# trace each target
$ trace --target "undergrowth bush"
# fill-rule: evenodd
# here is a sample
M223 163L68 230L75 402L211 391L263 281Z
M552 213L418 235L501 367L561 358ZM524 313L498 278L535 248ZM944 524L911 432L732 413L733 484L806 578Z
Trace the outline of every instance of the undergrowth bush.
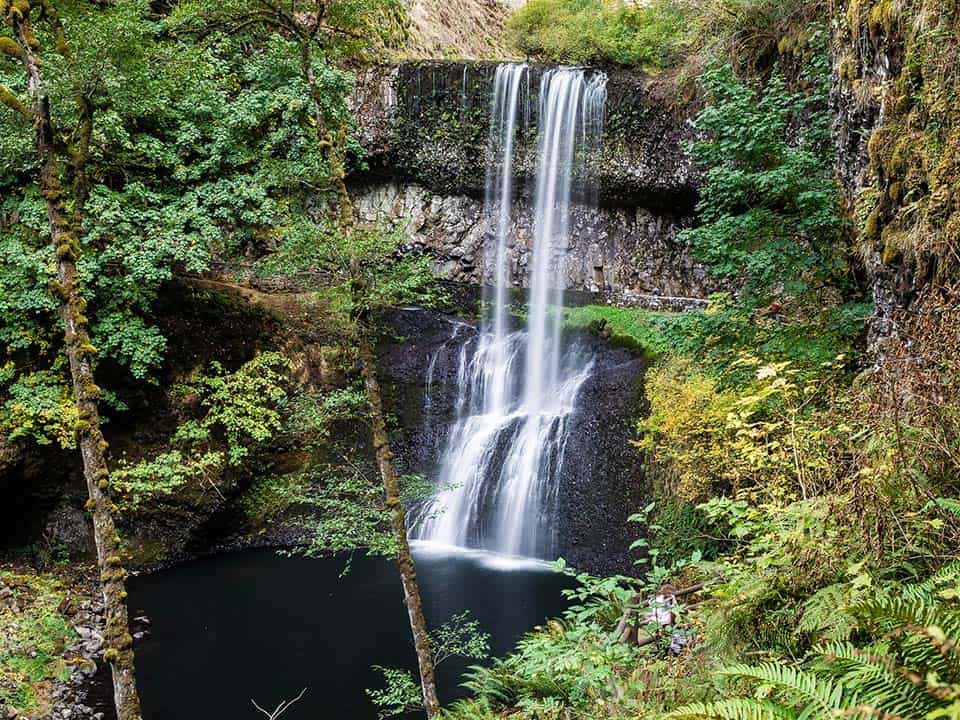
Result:
M543 60L570 63L613 63L653 70L661 69L678 61L691 39L688 11L686 5L672 0L655 0L642 4L630 3L619 0L530 0L510 20L507 27L508 41L523 54Z
M825 720L829 718L907 718L919 720L952 719L960 715L960 563L955 562L923 582L864 589L854 599L832 603L833 612L848 617L845 637L820 644L801 661L777 657L757 664L736 664L720 669L719 674L730 681L727 698L707 703L694 702L665 716L677 720L744 720L762 718ZM745 685L752 693L735 690Z
M172 392L197 410L196 415L180 423L165 450L148 459L133 464L120 457L111 476L111 485L119 494L119 504L134 510L147 500L160 498L182 490L189 485L201 491L211 490L219 494L220 473L229 468L239 469L254 449L269 441L282 427L282 412L287 400L287 375L291 362L279 352L262 353L230 374L216 361L207 369L198 369L192 379L173 388Z
M507 27L508 42L521 53L543 60L573 63L612 63L656 71L686 64L696 68L699 57L721 57L735 64L738 70L753 76L765 75L778 60L801 55L809 37L806 30L811 22L826 22L829 5L825 0L652 0L648 2L634 2L630 0L530 0L514 14Z

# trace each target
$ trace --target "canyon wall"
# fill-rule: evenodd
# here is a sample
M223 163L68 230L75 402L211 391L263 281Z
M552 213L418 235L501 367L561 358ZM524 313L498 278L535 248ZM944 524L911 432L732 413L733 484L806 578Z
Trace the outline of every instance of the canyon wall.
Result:
M363 169L352 176L358 211L363 220L403 227L409 250L425 250L432 255L438 277L483 285L491 280L493 270L484 253L486 229L482 211L488 148L490 106L496 63L430 61L367 69L359 74L352 106L359 120L359 136L366 153ZM578 183L584 189L575 205L564 269L566 289L605 294L612 303L643 304L645 298L669 296L704 298L718 288L676 235L692 222L701 175L685 149L694 136L689 107L676 105L660 85L640 72L609 71L606 127L597 156L584 160ZM530 194L536 154L539 83L546 66L532 65L523 88L515 161L515 203L510 261L513 286L525 288L532 249L533 225Z

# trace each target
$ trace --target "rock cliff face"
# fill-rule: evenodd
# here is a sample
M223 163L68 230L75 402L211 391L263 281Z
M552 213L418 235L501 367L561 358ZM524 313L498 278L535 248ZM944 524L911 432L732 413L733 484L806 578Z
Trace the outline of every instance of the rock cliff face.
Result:
M831 97L834 117L834 140L837 152L837 174L850 208L855 207L859 196L873 186L874 180L869 151L869 140L884 121L883 97L879 90L900 71L899 51L890 47L878 36L864 36L860 42L853 42L852 35L854 31L846 14L840 14L834 26ZM885 261L883 244L878 241L863 249L865 270L869 278L875 310L869 333L870 350L876 355L882 355L882 347L895 333L895 317L898 311L908 306L912 300L914 266L900 258L898 262Z
M595 370L581 389L576 411L568 419L570 429L565 454L567 460L558 480L560 487L557 519L560 555L580 570L598 574L634 572L629 546L637 535L627 518L641 506L646 492L640 454L629 442L634 436L635 423L642 401L640 385L646 362L626 350L608 346L592 334L578 334L577 341L594 353ZM464 326L452 341L452 318L429 311L409 309L390 313L387 319L392 333L403 341L385 342L381 348L379 366L389 411L397 416L399 428L392 445L404 470L432 476L456 413L458 385L457 369L461 345L475 334L475 328ZM426 382L429 366L433 365L429 396Z
M438 276L471 283L488 283L493 273L484 257L486 227L482 213L489 130L489 112L496 63L431 61L368 69L360 73L352 107L360 120L359 137L367 152L367 169L354 177L358 209L363 219L405 225L411 249L426 249L434 255ZM615 303L637 295L705 297L717 287L675 237L691 221L701 175L686 153L686 143L694 138L689 109L675 108L662 98L657 83L639 72L609 71L606 127L598 153L583 169L580 184L597 188L597 201L575 206L565 266L566 289L608 293ZM523 88L521 128L515 159L515 243L511 251L511 274L515 287L524 287L533 231L530 196L535 165L539 82L547 66L533 65Z
M705 297L713 288L713 283L702 268L691 259L686 247L676 240L677 234L690 220L640 207L594 207L576 204L572 211L569 243L564 261L564 275L567 288L607 294L613 302L628 304L635 295ZM492 284L496 266L488 255L482 201L464 194L447 195L437 194L416 183L385 182L360 188L355 197L358 212L365 221L398 224L406 229L410 250L427 250L435 258L434 267L438 276L466 283ZM516 200L510 250L510 277L515 287L525 287L533 250L533 221L531 204L525 197Z
M834 71L833 92L840 177L849 199L857 233L855 248L865 260L865 268L875 304L875 314L870 330L870 348L880 364L903 347L917 322L926 312L926 301L954 303L952 293L958 268L956 247L960 246L960 203L956 189L960 180L960 114L954 101L960 89L956 66L960 44L956 30L958 15L940 0L922 0L912 3L842 3L837 6L833 26Z
M360 72L352 101L372 175L394 179L413 180L439 193L481 196L484 188L490 105L497 62L410 62L392 67L372 67ZM701 174L691 161L684 145L694 137L689 108L675 106L658 83L638 71L608 70L606 127L599 154L587 166L584 178L598 185L601 205L654 207L682 213L688 212L694 203ZM532 65L522 90L520 141L516 150L517 187L529 186L535 162L539 84L547 65Z

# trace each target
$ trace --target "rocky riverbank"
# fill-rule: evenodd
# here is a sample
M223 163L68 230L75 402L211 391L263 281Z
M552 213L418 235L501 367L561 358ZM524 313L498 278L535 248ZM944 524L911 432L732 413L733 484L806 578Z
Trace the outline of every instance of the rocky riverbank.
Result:
M109 689L109 668L102 662L104 623L103 606L89 567L79 565L57 566L56 576L21 565L0 566L0 654L9 660L0 679L0 718L15 720L111 720L114 716ZM134 620L135 638L142 639L148 631L149 619L139 617Z

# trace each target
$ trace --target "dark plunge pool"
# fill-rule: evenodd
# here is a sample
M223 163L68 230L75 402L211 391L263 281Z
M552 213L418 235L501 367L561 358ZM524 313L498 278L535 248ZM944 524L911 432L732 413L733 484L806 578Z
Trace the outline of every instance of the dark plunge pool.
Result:
M152 635L137 647L137 670L145 720L234 720L261 717L251 705L251 697L269 709L309 687L302 700L284 715L284 720L331 718L376 718L376 712L363 690L382 683L371 665L417 668L397 570L389 561L355 555L349 574L341 578L345 559L314 560L282 557L266 549L205 558L133 580L130 584L130 610L148 615L152 622ZM481 554L453 553L419 547L415 552L427 623L434 626L467 609L490 635L493 655L505 654L525 632L565 609L561 590L570 584L569 578L534 564L505 563ZM466 663L453 659L441 665L437 676L442 701L463 695L459 685Z

